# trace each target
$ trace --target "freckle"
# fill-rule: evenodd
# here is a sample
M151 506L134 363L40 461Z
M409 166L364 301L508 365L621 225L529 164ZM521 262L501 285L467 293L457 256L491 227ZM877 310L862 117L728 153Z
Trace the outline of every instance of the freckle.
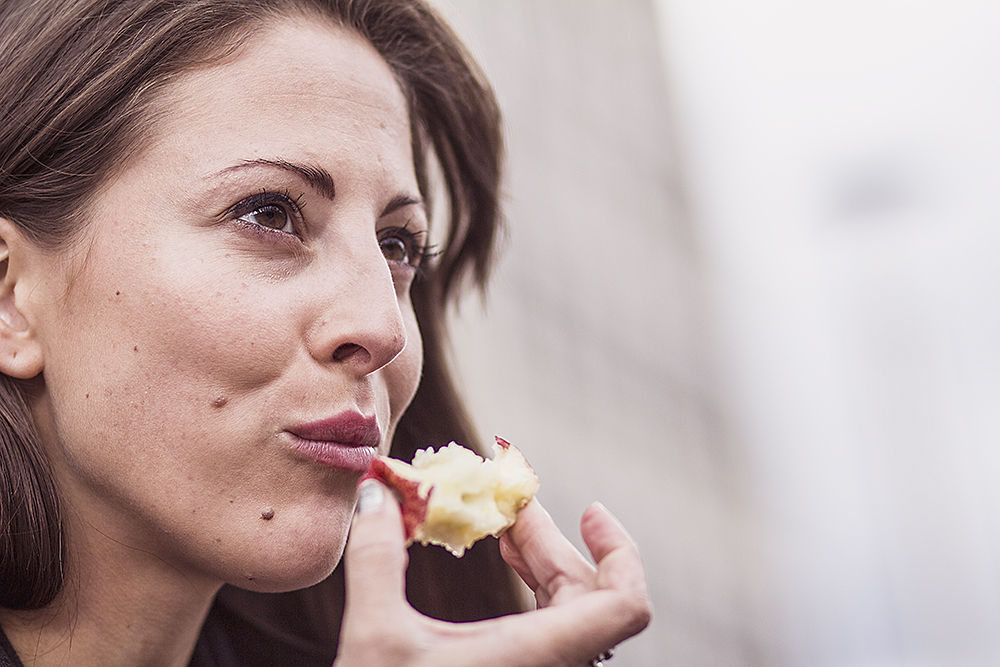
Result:
M138 351L138 347L136 345L134 348L134 352L137 352Z
M222 539L220 538L216 538L215 541L217 543L221 543L222 541Z
M212 402L212 406L216 408L220 408L226 405L228 400L225 396L219 396L214 398Z
M88 399L89 399L89 393L87 393L86 395L85 393L85 398Z
M265 507L261 512L261 518L266 521L273 519L274 515L274 510L270 507Z
M120 291L116 291L116 296L120 296L121 292Z

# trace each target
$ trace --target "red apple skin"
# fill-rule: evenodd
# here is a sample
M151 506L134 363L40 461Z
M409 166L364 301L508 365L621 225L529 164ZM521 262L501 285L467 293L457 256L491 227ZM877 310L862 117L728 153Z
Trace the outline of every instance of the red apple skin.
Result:
M426 519L430 491L425 498L419 494L419 483L410 480L397 474L382 459L376 458L362 479L374 479L384 484L394 491L399 499L407 543L411 542L416 530Z
M407 544L411 544L418 528L426 521L430 497L433 492L432 486L424 497L420 495L419 490L420 483L409 479L397 473L390 468L381 457L376 457L362 479L375 479L392 489L400 503L401 510ZM500 437L495 435L496 444L506 451L512 447L511 443Z

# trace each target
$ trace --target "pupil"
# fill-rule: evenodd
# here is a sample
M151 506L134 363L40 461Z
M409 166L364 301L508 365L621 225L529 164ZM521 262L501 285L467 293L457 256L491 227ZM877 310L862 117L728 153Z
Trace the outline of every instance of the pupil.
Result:
M282 210L275 208L261 209L256 214L257 223L272 229L281 229L285 227L286 217Z
M408 260L408 254L405 246L401 240L397 238L383 240L382 247L384 256L391 261L400 262L404 262Z

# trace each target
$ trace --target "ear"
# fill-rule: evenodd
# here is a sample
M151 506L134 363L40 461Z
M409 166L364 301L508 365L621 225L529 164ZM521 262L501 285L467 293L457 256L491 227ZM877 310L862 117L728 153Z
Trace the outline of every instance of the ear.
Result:
M23 306L17 297L28 291L22 274L29 256L37 256L38 252L27 240L16 226L4 218L0 218L0 372L15 378L26 379L34 377L40 373L44 365L42 351L32 326L19 309Z

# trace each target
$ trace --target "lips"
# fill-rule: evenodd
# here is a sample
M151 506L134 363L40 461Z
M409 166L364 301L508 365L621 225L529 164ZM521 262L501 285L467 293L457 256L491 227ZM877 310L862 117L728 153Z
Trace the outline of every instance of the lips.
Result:
M374 416L364 416L355 412L345 412L329 418L292 427L286 430L292 437L294 450L325 466L357 473L365 473L377 453L377 449L381 441L381 435L377 420Z

